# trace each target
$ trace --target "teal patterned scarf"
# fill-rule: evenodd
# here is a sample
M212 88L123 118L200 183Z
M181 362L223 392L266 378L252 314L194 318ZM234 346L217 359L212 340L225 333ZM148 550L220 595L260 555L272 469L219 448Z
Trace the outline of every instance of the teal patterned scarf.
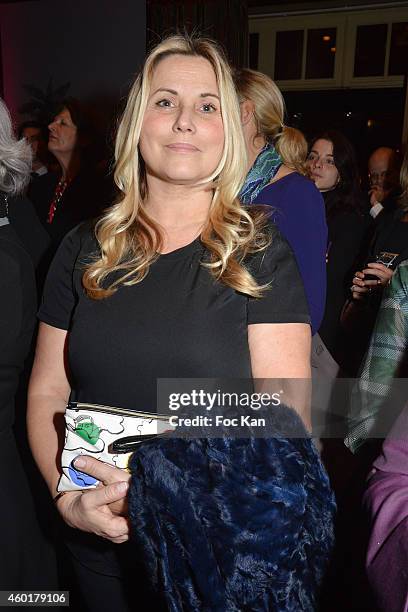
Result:
M267 143L263 148L257 157L253 165L248 173L243 186L238 196L242 203L247 204L251 204L262 190L274 177L282 164L282 159L272 144Z

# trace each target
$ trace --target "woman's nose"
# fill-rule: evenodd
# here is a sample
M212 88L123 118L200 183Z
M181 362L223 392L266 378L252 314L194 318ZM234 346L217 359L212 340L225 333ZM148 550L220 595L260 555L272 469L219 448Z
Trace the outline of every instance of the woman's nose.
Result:
M192 110L185 108L181 107L175 121L173 129L179 132L193 132L195 129L193 118Z

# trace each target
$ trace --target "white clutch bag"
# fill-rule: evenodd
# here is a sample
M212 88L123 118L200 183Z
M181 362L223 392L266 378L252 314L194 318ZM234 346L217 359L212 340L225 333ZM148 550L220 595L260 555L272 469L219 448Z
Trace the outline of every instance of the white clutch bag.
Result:
M173 429L169 424L169 417L152 413L133 411L115 407L87 403L69 402L65 411L65 440L61 460L62 474L57 487L58 492L95 488L99 482L95 478L77 470L73 464L73 460L81 454L92 456L99 460L123 469L127 469L130 456L140 443L153 439Z

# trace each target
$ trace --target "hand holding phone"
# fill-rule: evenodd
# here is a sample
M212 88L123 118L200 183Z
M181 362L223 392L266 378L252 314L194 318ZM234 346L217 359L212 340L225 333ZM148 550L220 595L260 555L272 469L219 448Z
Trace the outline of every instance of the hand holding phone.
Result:
M386 267L385 268L393 270L395 266L396 260L399 254L381 251L375 258L368 261L367 262L363 270L364 276L364 280L377 280L379 277L381 280L381 275L379 276L375 272L371 273L371 268L374 269L376 268L381 271L383 270L382 266ZM381 267L374 266L371 264L381 264ZM388 277L391 278L392 274L388 275L386 274L388 282Z
M383 289L390 281L393 274L393 268L397 260L398 254L385 252L380 252L374 261L369 261L362 271L357 271L353 279L353 284L351 288L353 299L357 300L361 300L374 290Z

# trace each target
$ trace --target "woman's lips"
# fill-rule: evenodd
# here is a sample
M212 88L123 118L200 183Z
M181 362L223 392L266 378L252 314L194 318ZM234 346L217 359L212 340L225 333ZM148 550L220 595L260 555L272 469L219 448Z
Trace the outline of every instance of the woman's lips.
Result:
M198 152L199 150L198 148L193 145L186 143L172 143L168 145L165 146L169 149L176 152L185 153Z

